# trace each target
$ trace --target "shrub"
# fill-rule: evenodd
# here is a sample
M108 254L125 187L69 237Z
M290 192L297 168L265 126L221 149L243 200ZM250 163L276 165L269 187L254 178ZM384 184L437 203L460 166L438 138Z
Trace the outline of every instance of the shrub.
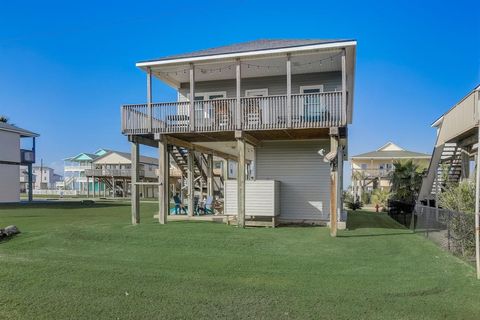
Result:
M388 200L390 196L390 194L388 191L379 189L377 189L373 191L371 199L372 203L373 204L383 208L387 207Z
M348 194L344 194L345 203L348 209L355 211L355 210L360 209L364 206L363 205L362 202L358 200L354 200L354 198L349 192Z
M475 218L474 214L475 208L475 185L472 181L464 180L458 183L447 184L439 195L439 205L444 208L454 212L450 214L449 220L455 251L463 256L470 256L474 254L475 248Z

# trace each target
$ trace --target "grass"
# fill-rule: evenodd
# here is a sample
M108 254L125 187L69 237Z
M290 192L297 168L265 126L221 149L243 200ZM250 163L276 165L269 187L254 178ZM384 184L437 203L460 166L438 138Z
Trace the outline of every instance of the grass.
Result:
M54 203L0 207L0 225L16 224L24 233L8 241L0 243L0 319L150 319L191 318L348 319L477 319L480 312L480 282L475 280L473 268L438 248L431 242L411 233L385 215L363 212L350 213L348 231L341 231L336 239L330 238L327 228L318 227L251 228L243 229L207 222L174 222L164 226L158 225L153 219L155 204L142 204L142 225L131 226L128 203L100 203L89 205Z

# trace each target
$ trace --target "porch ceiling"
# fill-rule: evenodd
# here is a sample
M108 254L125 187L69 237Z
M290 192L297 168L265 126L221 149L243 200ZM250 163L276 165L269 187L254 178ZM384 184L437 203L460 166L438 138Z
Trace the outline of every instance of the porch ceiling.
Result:
M291 56L292 68L292 74L298 74L322 72L341 71L341 50L329 50L320 52L306 53L298 53ZM241 74L242 78L248 78L272 76L286 75L286 54L260 57L253 59L241 60L242 68ZM235 69L236 62L233 58L228 60L204 62L195 64L195 81L223 80L236 78ZM159 79L174 87L178 87L179 84L189 82L189 63L181 64L152 66L152 74Z
M247 131L245 133L260 141L275 140L300 140L321 139L325 139L329 138L329 128L317 128L313 129L302 129L280 130ZM181 133L169 134L170 136L194 143L222 142L229 141L236 141L234 131L229 131L227 132L215 132L207 133L209 132L197 133Z

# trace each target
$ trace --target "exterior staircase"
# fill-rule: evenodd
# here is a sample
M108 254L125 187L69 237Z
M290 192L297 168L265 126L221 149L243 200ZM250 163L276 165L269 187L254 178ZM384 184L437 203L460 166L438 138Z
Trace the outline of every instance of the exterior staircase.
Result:
M457 182L460 180L462 173L462 162L461 155L463 151L456 143L444 143L443 145L437 146L434 150L431 160L427 176L423 180L421 189L419 195L419 200L424 200L433 199L437 191L442 189L448 182Z
M207 159L204 154L194 153L194 163L193 167L195 184L194 186L196 190L202 189L203 192L207 193ZM177 166L181 170L183 178L187 178L188 166L188 149L180 147L175 146L171 146L170 153ZM223 178L219 175L214 175L213 179L214 181L214 192L223 196L222 190L223 182Z

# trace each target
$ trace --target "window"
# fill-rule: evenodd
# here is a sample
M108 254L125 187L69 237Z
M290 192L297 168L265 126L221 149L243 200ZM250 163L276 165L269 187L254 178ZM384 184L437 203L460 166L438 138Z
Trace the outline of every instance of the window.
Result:
M196 118L212 118L214 111L214 106L210 103L200 103L200 102L195 104L195 114ZM221 91L219 92L208 92L200 93L202 92L195 93L195 101L200 101L211 100L222 99L226 98L226 91Z
M363 163L362 165L361 163L361 168L362 170L366 170L367 168L367 164Z

